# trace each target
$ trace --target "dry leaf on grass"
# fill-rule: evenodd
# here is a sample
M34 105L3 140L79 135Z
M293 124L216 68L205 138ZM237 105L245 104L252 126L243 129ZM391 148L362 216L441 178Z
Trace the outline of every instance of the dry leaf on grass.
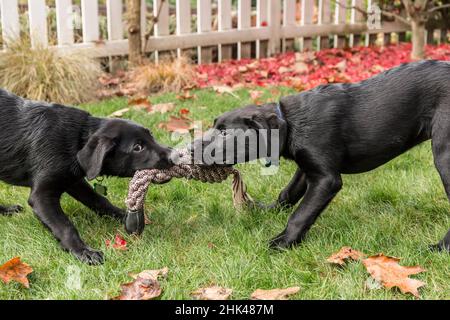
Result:
M419 280L409 278L409 276L423 272L425 270L419 266L415 266L409 267L401 266L397 263L401 260L398 258L386 256L382 254L379 254L363 260L363 263L367 270L373 278L389 289L393 287L398 287L402 293L410 293L419 298L418 288L426 284Z
M151 111L149 109L149 112L150 114L158 112L162 114L172 111L174 109L175 105L174 103L161 103L152 106Z
M176 96L177 99L180 100L188 100L195 99L197 98L195 94L191 94L191 92L189 91L185 91L181 94Z
M129 283L121 285L121 292L119 296L112 299L114 300L150 300L160 296L162 292L161 286L158 281L158 277L162 276L166 277L168 272L168 268L166 266L165 268L156 270L146 270L136 275L129 275L135 279L135 280Z
M335 253L328 258L327 261L331 263L340 265L344 265L347 259L356 260L354 261L360 260L365 257L365 254L359 251L355 250L350 247L345 246L341 248L339 252Z
M128 102L128 106L132 107L135 109L144 109L148 112L150 112L152 109L152 104L148 101L147 97L138 97L136 98L130 99Z
M221 94L225 94L225 93L229 94L237 99L239 99L239 98L233 91L235 90L231 87L227 86L213 86L213 90L217 93Z
M167 122L163 122L158 125L158 127L167 131L171 132L175 132L183 134L187 133L195 127L193 121L190 119L184 116L177 117L175 116L170 116L169 120Z
M192 296L197 299L202 300L228 300L228 299L232 293L232 289L220 287L218 286L213 286L209 287L201 288L193 292L192 291Z
M111 247L115 249L124 251L128 249L127 246L127 241L122 238L118 233L115 237L113 244L109 239L105 241L106 246L107 248L111 248Z
M108 117L119 118L123 117L126 113L130 111L130 108L124 108L119 110L118 110L109 115Z
M287 300L288 296L298 293L300 289L299 287L289 287L291 288L279 289L274 289L268 290L258 289L252 293L251 298L253 300Z
M28 264L21 262L20 257L16 257L3 264L0 268L0 278L4 283L8 283L11 281L15 281L21 283L24 287L29 288L29 281L27 276L34 271Z
M260 99L263 94L263 92L258 90L252 90L248 93L250 93L250 97L253 102L257 104L259 97Z

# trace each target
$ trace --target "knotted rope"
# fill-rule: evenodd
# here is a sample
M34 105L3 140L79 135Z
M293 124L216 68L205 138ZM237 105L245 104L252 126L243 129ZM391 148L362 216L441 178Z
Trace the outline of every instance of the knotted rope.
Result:
M167 182L174 178L183 178L197 180L210 183L220 183L227 179L229 175L233 175L232 189L233 191L233 203L236 208L239 208L246 204L249 204L253 202L252 198L247 194L245 185L243 182L239 171L233 167L213 165L209 166L193 164L190 156L190 152L186 149L179 150L179 160L177 164L168 169L152 169L140 170L136 172L129 185L129 189L128 196L125 202L128 210L125 222L125 227L128 232L140 234L143 230L144 226L144 204L146 194L151 183L159 184Z

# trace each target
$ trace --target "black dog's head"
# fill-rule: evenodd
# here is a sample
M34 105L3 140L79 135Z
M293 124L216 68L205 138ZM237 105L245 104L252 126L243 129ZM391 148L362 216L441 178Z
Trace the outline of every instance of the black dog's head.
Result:
M130 121L118 119L108 119L103 122L99 129L92 134L83 148L78 152L77 157L79 163L86 174L86 177L90 180L100 175L107 175L123 177L132 177L137 170L144 169L163 169L171 167L173 164L170 158L172 149L156 142L149 130Z
M232 165L238 163L251 161L260 158L268 158L272 156L279 156L274 154L283 146L278 145L278 150L276 150L274 137L278 139L278 143L282 142L285 129L285 121L278 116L275 110L277 104L273 103L261 106L251 105L225 113L216 119L215 119L213 128L205 133L202 138L194 141L191 147L194 154L194 158L198 163L200 153L202 157L202 163L209 164L221 164Z

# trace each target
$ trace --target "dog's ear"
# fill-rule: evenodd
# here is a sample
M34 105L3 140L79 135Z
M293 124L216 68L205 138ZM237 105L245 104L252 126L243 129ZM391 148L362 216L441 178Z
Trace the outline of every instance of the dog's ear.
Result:
M244 118L244 120L245 124L252 128L257 130L262 129L277 129L280 127L277 115L274 113L272 113L268 115L263 117L259 114L257 114L250 116Z
M77 159L80 165L86 174L87 179L91 180L97 177L100 173L102 169L103 162L108 152L112 150L115 144L112 138L100 135L93 135L88 141L84 147L79 151L77 155Z

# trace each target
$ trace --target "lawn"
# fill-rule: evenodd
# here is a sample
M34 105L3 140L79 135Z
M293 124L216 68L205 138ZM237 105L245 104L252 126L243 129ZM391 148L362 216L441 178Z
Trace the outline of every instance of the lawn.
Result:
M105 265L93 267L82 264L69 254L62 251L52 236L40 223L26 204L29 190L1 183L0 204L18 203L26 206L26 211L13 217L0 217L0 264L18 255L35 269L30 278L32 288L26 289L15 283L6 285L0 282L0 299L106 299L118 295L120 284L130 281L129 272L169 267L168 279L162 281L163 290L162 299L190 299L190 293L199 287L215 284L234 289L232 299L247 299L255 289L300 286L301 290L293 299L414 299L397 290L367 289L365 285L368 275L361 263L350 263L344 268L333 267L325 259L343 246L349 246L369 254L381 253L402 258L401 265L420 265L427 271L414 277L427 283L420 291L422 299L450 299L450 254L429 252L427 246L440 240L450 227L450 207L432 160L429 141L370 173L344 176L344 187L312 228L305 242L300 246L285 252L274 252L268 249L268 240L282 230L291 210L277 211L245 210L239 213L233 208L229 181L221 184L204 184L195 181L175 180L167 184L150 188L146 206L152 221L139 239L125 235L121 223L100 217L67 196L63 197L62 206L88 244L105 252ZM237 92L239 99L227 94L220 96L210 90L196 91L197 100L177 101L174 94L151 97L152 103L176 101L177 109L188 108L192 118L211 124L214 117L225 111L245 104L250 101L249 92L242 90ZM257 165L251 164L239 166L253 198L267 202L274 200L296 170L294 164L283 161L277 174L265 177ZM172 140L169 133L157 128L158 123L168 118L168 114L149 115L142 111L133 111L125 116L152 129L157 138L165 144L176 145L180 142ZM127 191L128 179L106 178L105 182L111 201L122 208ZM95 115L105 116L125 106L126 100L119 98L81 107ZM128 251L121 251L106 248L105 239L112 239L118 231L128 242ZM70 285L73 273L80 271L81 287ZM268 89L264 96L276 98ZM280 89L281 94L289 93L289 89Z

